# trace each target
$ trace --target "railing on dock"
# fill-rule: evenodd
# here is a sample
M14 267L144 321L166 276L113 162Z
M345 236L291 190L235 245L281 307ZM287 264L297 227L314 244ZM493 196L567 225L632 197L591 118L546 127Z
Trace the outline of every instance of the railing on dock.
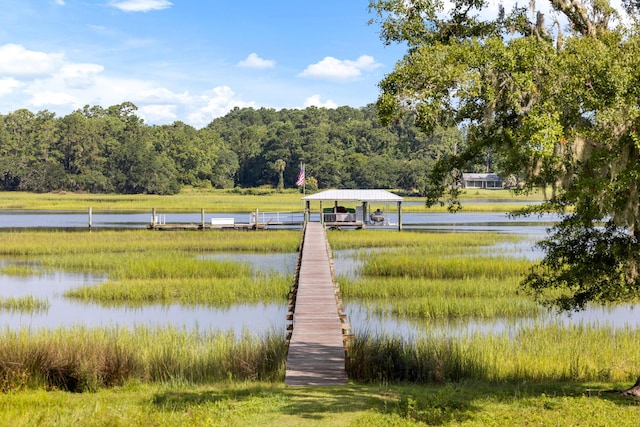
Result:
M251 213L250 221L251 225L256 223L256 218L258 218L257 223L273 225L280 225L284 226L288 225L293 226L298 226L304 224L305 218L305 213L300 211L298 212L264 212L256 210L256 213Z

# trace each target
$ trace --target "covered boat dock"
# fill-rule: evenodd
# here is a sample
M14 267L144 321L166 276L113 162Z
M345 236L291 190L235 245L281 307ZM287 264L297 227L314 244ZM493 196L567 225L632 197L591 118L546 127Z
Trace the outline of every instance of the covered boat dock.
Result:
M368 212L371 204L395 203L397 207L398 230L402 230L402 204L403 198L386 190L378 189L332 189L310 195L301 198L306 202L305 209L305 218L309 219L311 211L311 201L319 201L320 221L327 227L351 227L366 228L366 224L384 224L386 217L384 212ZM342 202L356 203L355 208L343 206ZM331 206L323 208L323 202L329 202Z

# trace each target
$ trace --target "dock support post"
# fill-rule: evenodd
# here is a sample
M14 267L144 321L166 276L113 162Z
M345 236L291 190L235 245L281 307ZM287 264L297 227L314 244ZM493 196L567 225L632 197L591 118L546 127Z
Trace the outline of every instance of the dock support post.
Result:
M157 222L156 208L152 208L152 213L151 222L153 226L155 226Z
M92 227L92 207L89 207L88 215L89 217L89 229L93 228Z
M304 225L306 225L310 218L310 202L311 201L307 200L304 214Z
M201 210L201 222L202 230L206 229L205 228L205 211L203 207Z
M361 228L366 229L366 225L368 222L369 217L368 214L368 203L367 201L363 201L362 204L362 210L363 214L362 223L363 224Z

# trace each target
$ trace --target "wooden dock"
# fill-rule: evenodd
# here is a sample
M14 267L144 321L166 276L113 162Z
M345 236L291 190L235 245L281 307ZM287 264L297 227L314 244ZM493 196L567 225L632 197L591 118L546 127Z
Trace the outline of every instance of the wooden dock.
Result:
M344 335L348 329L342 309L338 291L335 285L333 270L325 230L322 224L310 221L305 228L298 268L296 284L292 290L290 312L288 319L292 321L285 378L285 384L293 386L328 385L342 385L346 383Z
M164 231L171 230L265 230L268 228L268 224L260 224L238 223L223 225L217 225L193 223L175 223L153 224L154 223L147 225L147 229Z
M151 223L146 226L151 230L219 230L223 229L242 230L264 230L268 228L270 220L261 222L259 220L259 210L256 209L255 213L250 222L246 223L237 223L234 217L229 217L223 218L217 217L211 218L209 222L205 220L205 210L201 209L200 215L201 219L199 223L185 223L167 222L165 214L159 215L154 207L151 214Z

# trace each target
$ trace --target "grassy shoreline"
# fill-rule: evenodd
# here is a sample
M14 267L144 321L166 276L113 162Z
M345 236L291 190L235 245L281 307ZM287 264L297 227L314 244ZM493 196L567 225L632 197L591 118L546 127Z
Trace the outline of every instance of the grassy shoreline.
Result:
M190 212L199 213L202 208L209 213L250 213L258 209L265 212L299 212L304 211L303 194L292 188L281 193L269 188L240 190L206 190L186 189L177 195L167 196L70 193L66 192L50 193L0 192L0 210L58 210L86 211L90 207L95 211L120 211L149 212L153 209L176 212ZM544 198L541 193L517 196L508 190L470 190L463 193L463 210L473 212L506 212L521 208L528 203L538 203ZM403 206L403 212L446 212L448 208L438 206L427 209L424 204L424 198L414 197L406 197ZM372 205L373 209L387 207L382 205ZM319 206L315 203L311 208L317 210ZM491 203L487 201L498 201L501 203Z

